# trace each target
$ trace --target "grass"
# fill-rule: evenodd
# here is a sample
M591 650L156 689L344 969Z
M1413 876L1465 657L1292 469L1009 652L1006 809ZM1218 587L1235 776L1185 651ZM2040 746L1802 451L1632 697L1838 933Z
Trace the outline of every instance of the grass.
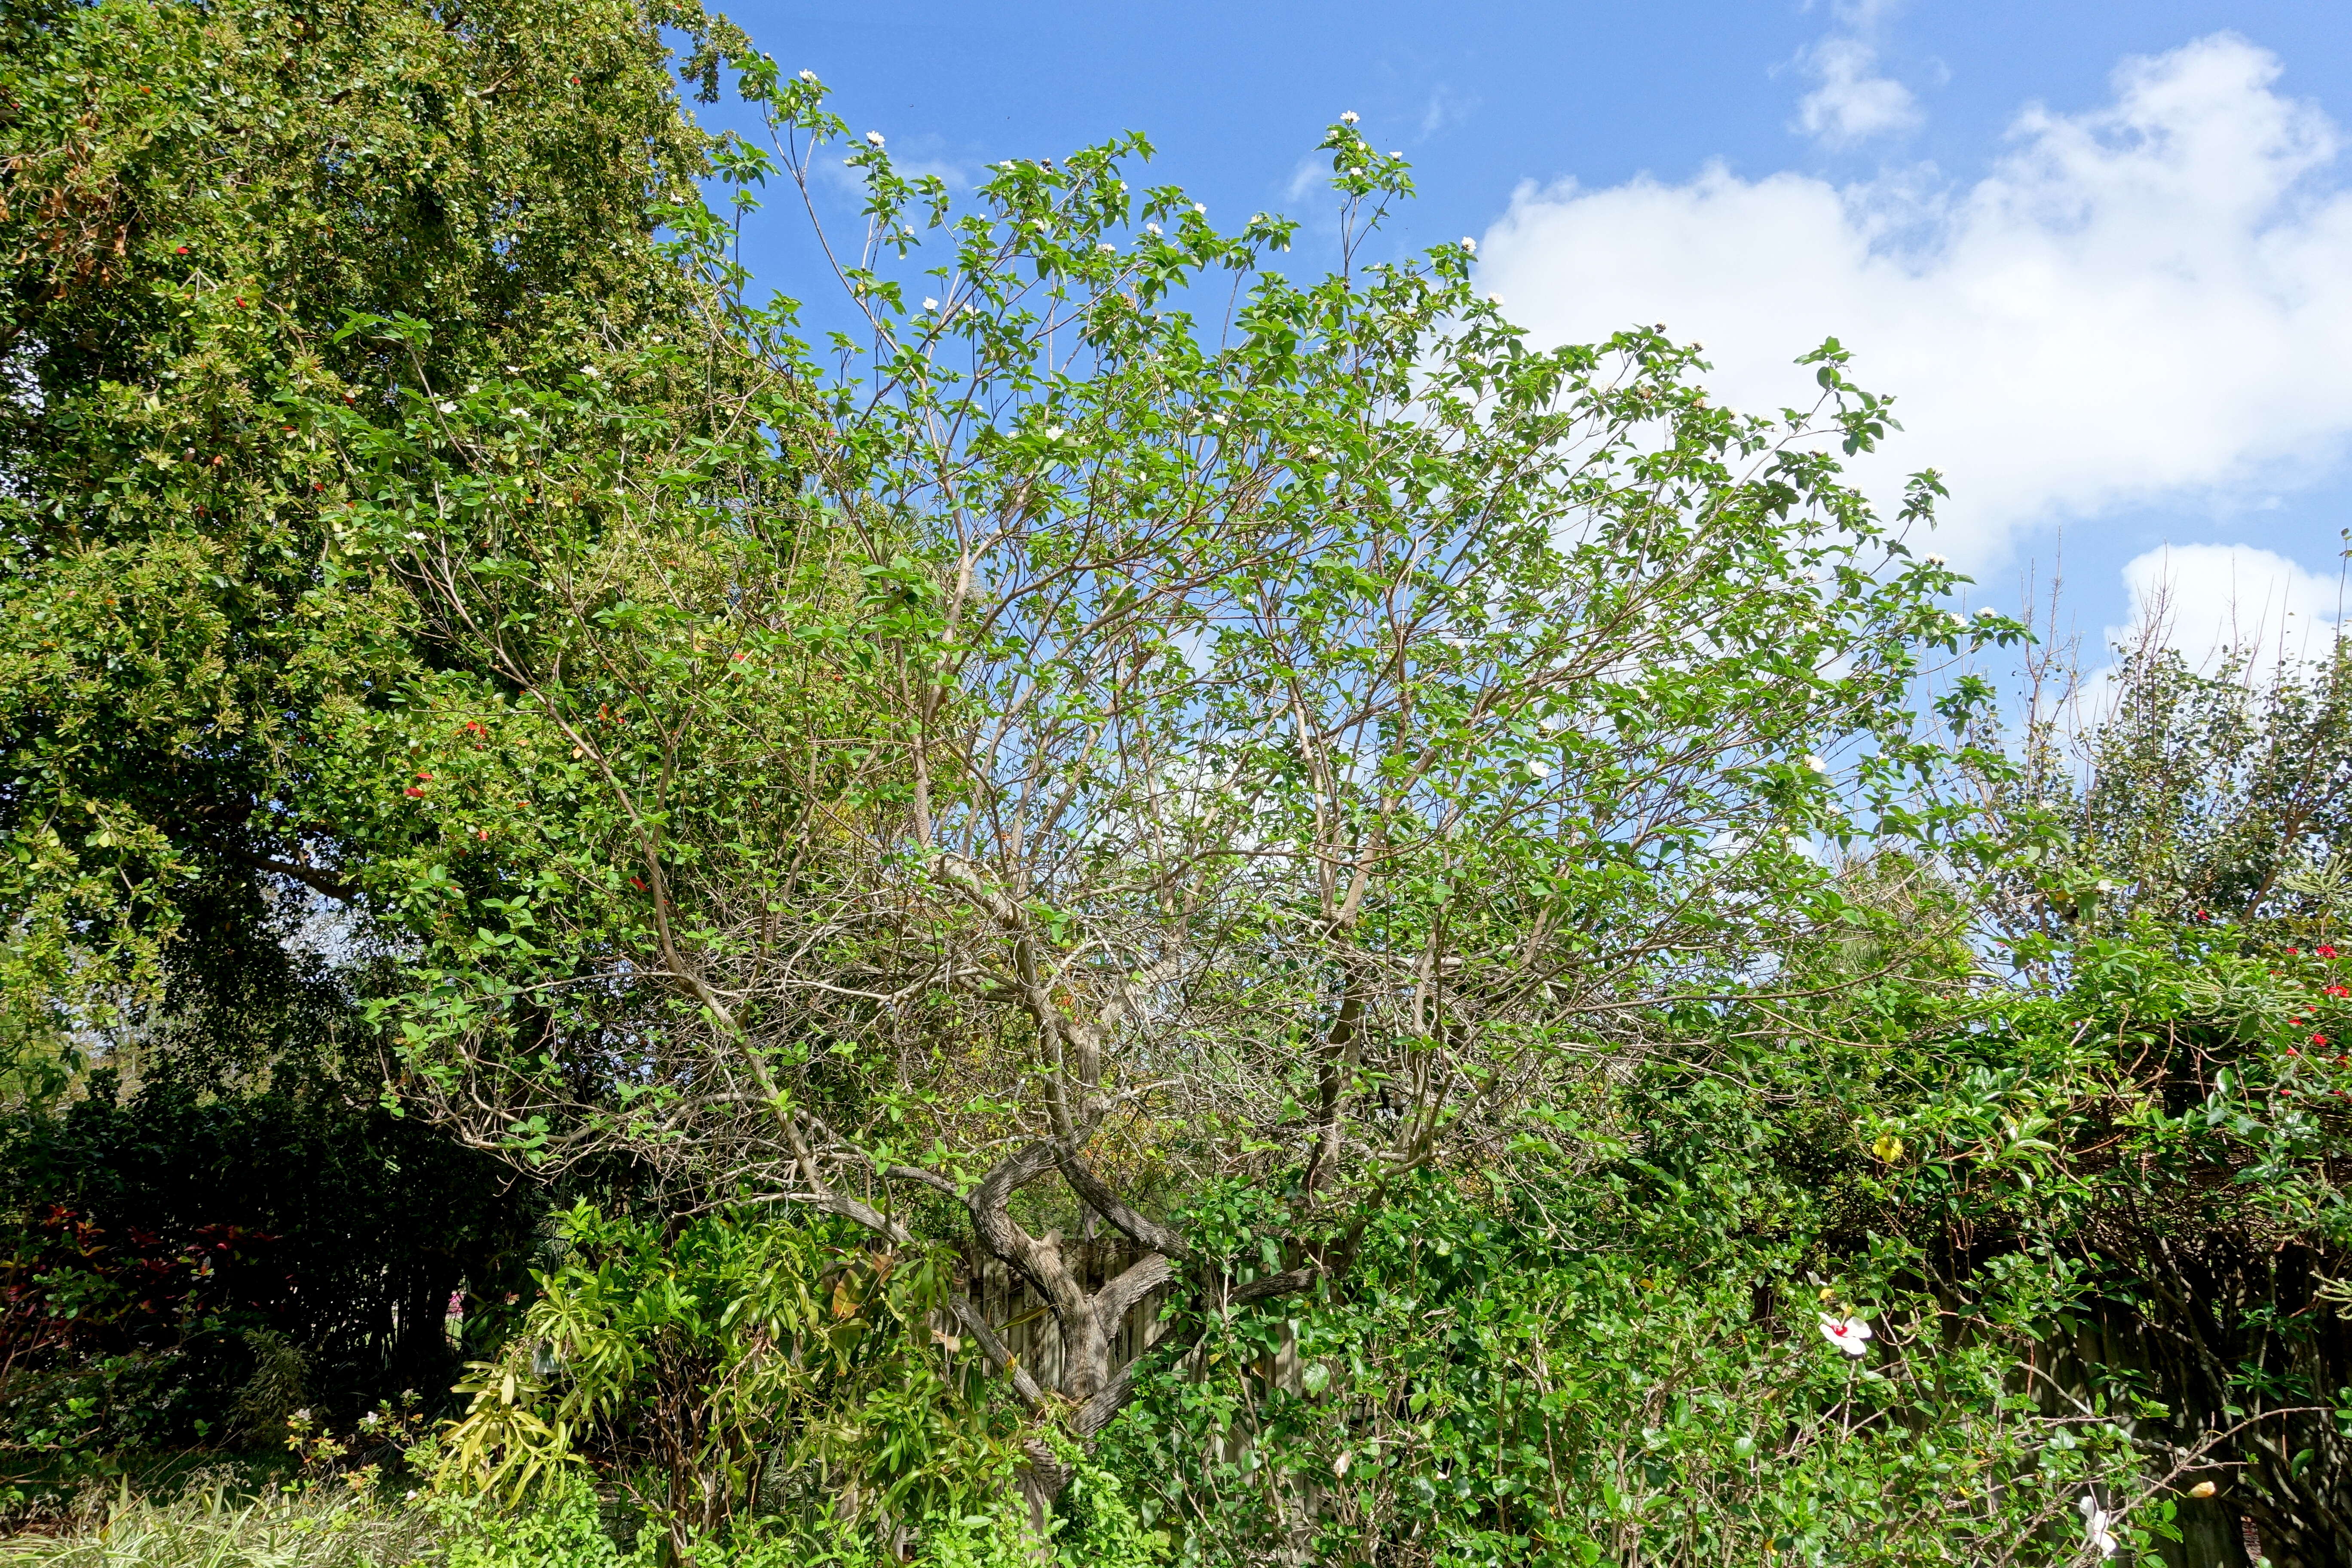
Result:
M0 1566L54 1568L400 1568L434 1554L437 1528L420 1511L383 1501L372 1492L324 1488L293 1493L270 1488L253 1494L234 1489L230 1477L199 1478L171 1500L160 1501L122 1494L79 1511L68 1531L56 1536L22 1536L0 1542Z

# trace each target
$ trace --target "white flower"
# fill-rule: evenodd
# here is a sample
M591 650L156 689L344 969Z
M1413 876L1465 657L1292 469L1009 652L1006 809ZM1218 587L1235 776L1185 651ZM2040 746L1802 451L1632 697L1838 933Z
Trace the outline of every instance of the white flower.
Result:
M1204 204L1197 202L1192 205L1192 211L1197 215L1205 215L1206 208Z
M1116 247L1108 243L1098 243L1097 248L1099 252L1106 254L1116 254Z
M1825 759L1817 754L1807 754L1802 760L1802 765L1808 771L1816 774L1826 774L1829 771L1829 765Z
M1048 426L1044 433L1049 440L1058 440L1065 435L1063 426L1056 425Z
M1819 1327L1823 1337L1849 1356L1859 1358L1866 1354L1865 1342L1873 1337L1873 1330L1868 1322L1858 1316L1842 1317L1823 1312L1820 1317Z
M926 297L923 301L922 307L925 311L935 311L938 308L938 302L936 299Z
M865 134L869 144L877 149L885 146L885 139L882 133L877 131L870 131Z
M805 83L814 84L817 82L818 79L813 69L804 68L797 73L798 79Z
M1145 232L1151 237L1157 237L1160 236L1161 232L1160 226L1155 223L1150 223L1145 226Z
M445 415L454 414L457 408L454 402L442 402L436 405L440 412Z
M583 364L580 369L580 374L584 376L592 378L597 377L601 374L596 367L592 364Z
M1931 553L1925 557L1926 563L1932 566L1940 567L1947 563L1947 558L1940 553Z
M1539 780L1547 778L1551 771L1551 765L1549 762L1541 760L1529 760L1525 765L1532 776Z
M1491 293L1486 298L1488 304L1498 307L1504 303L1503 297L1498 293Z
M1957 613L1948 612L1947 618L1951 626L1955 628L1964 628L1968 624L1966 618Z
M1997 611L1989 605L1978 609L1975 613L1979 619L1992 617L1998 615Z
M414 1501L418 1495L417 1489L410 1489L404 1493L404 1500Z
M1318 446L1309 446L1306 450L1304 455L1309 460L1319 460L1324 455L1323 449Z
M2095 885L2095 890L2101 894L2105 894L2113 891L2115 885L2112 880L2105 879L2099 879Z
M1461 247L1466 252L1475 254L1476 247L1476 243L1474 237L1465 237L1460 241Z
M1358 122L1360 117L1356 111L1349 110L1343 112L1339 118L1343 123L1352 125Z
M2084 1515L2090 1544L2104 1557L2111 1556L2117 1551L2118 1543L2111 1531L2114 1516L2099 1506L2092 1494L2085 1494L2080 1500L2078 1507Z

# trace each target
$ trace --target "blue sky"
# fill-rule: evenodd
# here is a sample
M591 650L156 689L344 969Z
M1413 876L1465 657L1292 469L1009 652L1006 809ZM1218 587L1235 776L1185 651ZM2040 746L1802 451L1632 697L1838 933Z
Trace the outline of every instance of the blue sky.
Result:
M1912 416L1892 466L1943 468L1956 489L1943 548L1979 575L1980 600L2015 609L2021 570L2064 561L2067 621L2095 640L2168 580L2183 645L2201 648L2231 620L2303 634L2336 619L2339 534L2352 510L2352 5L2260 0L1935 4L1935 0L1506 5L1424 4L740 5L730 12L786 69L816 69L854 127L884 131L895 157L969 179L996 158L1051 155L1133 128L1158 144L1158 166L1230 223L1261 207L1314 218L1306 156L1330 119L1354 109L1375 141L1413 159L1422 199L1394 231L1401 246L1477 235L1488 280L1538 337L1559 342L1644 319L1706 342L1734 403L1772 403L1786 362L1830 330L1859 351L1859 380L1896 394ZM802 294L782 232L750 253L764 282Z

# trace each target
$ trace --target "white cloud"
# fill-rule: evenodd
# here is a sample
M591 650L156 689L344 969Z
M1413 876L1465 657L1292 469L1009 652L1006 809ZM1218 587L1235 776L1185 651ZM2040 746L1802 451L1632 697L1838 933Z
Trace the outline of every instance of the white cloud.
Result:
M2176 502L2253 480L2289 479L2338 455L2352 428L2352 200L2330 176L2340 136L2326 114L2273 91L2279 62L2242 38L2223 34L2118 68L2111 106L2076 116L2028 108L2013 124L2011 150L1973 187L1926 193L1890 183L1843 188L1791 173L1747 181L1717 167L1681 185L1643 179L1602 190L1524 185L1482 246L1482 279L1543 342L1591 341L1639 321L1706 342L1717 394L1751 409L1811 402L1811 379L1789 361L1832 333L1854 350L1860 383L1895 395L1907 433L1864 479L1892 495L1898 469L1935 465L1953 487L1939 548L1972 567L2000 557L2016 529L2157 500Z
M2198 668L2212 668L2222 650L2234 647L2251 652L2259 668L2283 657L2299 659L2323 655L2330 646L2343 609L2343 584L2272 552L2247 545L2200 544L2158 549L2135 557L2122 569L2132 608L2128 624L2107 627L2105 641L2109 648L2131 644L2148 628Z
M1922 122L1922 113L1909 89L1895 79L1873 74L1877 54L1873 47L1858 37L1832 36L1806 52L1805 64L1820 84L1799 101L1798 125L1805 133L1832 147L1845 147L1882 135L1912 130Z

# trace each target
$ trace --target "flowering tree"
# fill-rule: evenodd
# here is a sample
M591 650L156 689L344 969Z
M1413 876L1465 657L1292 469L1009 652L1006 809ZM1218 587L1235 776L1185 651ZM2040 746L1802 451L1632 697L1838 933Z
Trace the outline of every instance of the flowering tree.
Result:
M1954 579L1906 547L1841 480L1833 453L1870 447L1890 422L1825 344L1814 409L1757 418L1714 406L1695 382L1698 350L1641 329L1598 347L1535 352L1472 284L1470 242L1370 266L1360 252L1408 175L1345 121L1324 140L1342 204L1339 269L1302 285L1266 268L1295 230L1263 215L1228 234L1176 186L1129 187L1149 149L1139 139L997 170L965 214L825 111L821 85L745 59L747 90L771 107L775 152L732 151L734 177L810 182L845 141L868 195L864 247L827 253L863 329L822 357L793 336L790 311L738 310L713 339L758 362L736 426L679 430L625 391L694 365L681 348L591 367L523 405L489 384L343 430L355 479L341 570L398 574L451 653L390 707L351 710L350 812L410 838L368 873L421 946L399 997L405 1096L520 1156L546 1163L627 1152L691 1193L762 1194L846 1218L896 1247L958 1227L1051 1301L1063 1349L1057 1389L1012 1363L968 1302L957 1310L1023 1395L1092 1433L1127 1394L1108 1346L1130 1309L1163 1285L1260 1300L1344 1270L1364 1222L1416 1171L1510 1157L1582 1083L1675 1046L1695 1009L1774 994L1774 952L1868 923L1821 853L1861 835L1933 841L1948 821L1918 785L1937 754L1906 710L1923 652L1966 636L1933 602ZM1210 1176L1246 1176L1286 1194L1287 1235L1254 1258L1204 1257L1155 1196ZM1091 1289L1063 1249L1063 1226L1122 1232L1135 1261ZM717 220L681 206L688 262L722 269ZM1937 484L1919 476L1897 527L1923 524Z

